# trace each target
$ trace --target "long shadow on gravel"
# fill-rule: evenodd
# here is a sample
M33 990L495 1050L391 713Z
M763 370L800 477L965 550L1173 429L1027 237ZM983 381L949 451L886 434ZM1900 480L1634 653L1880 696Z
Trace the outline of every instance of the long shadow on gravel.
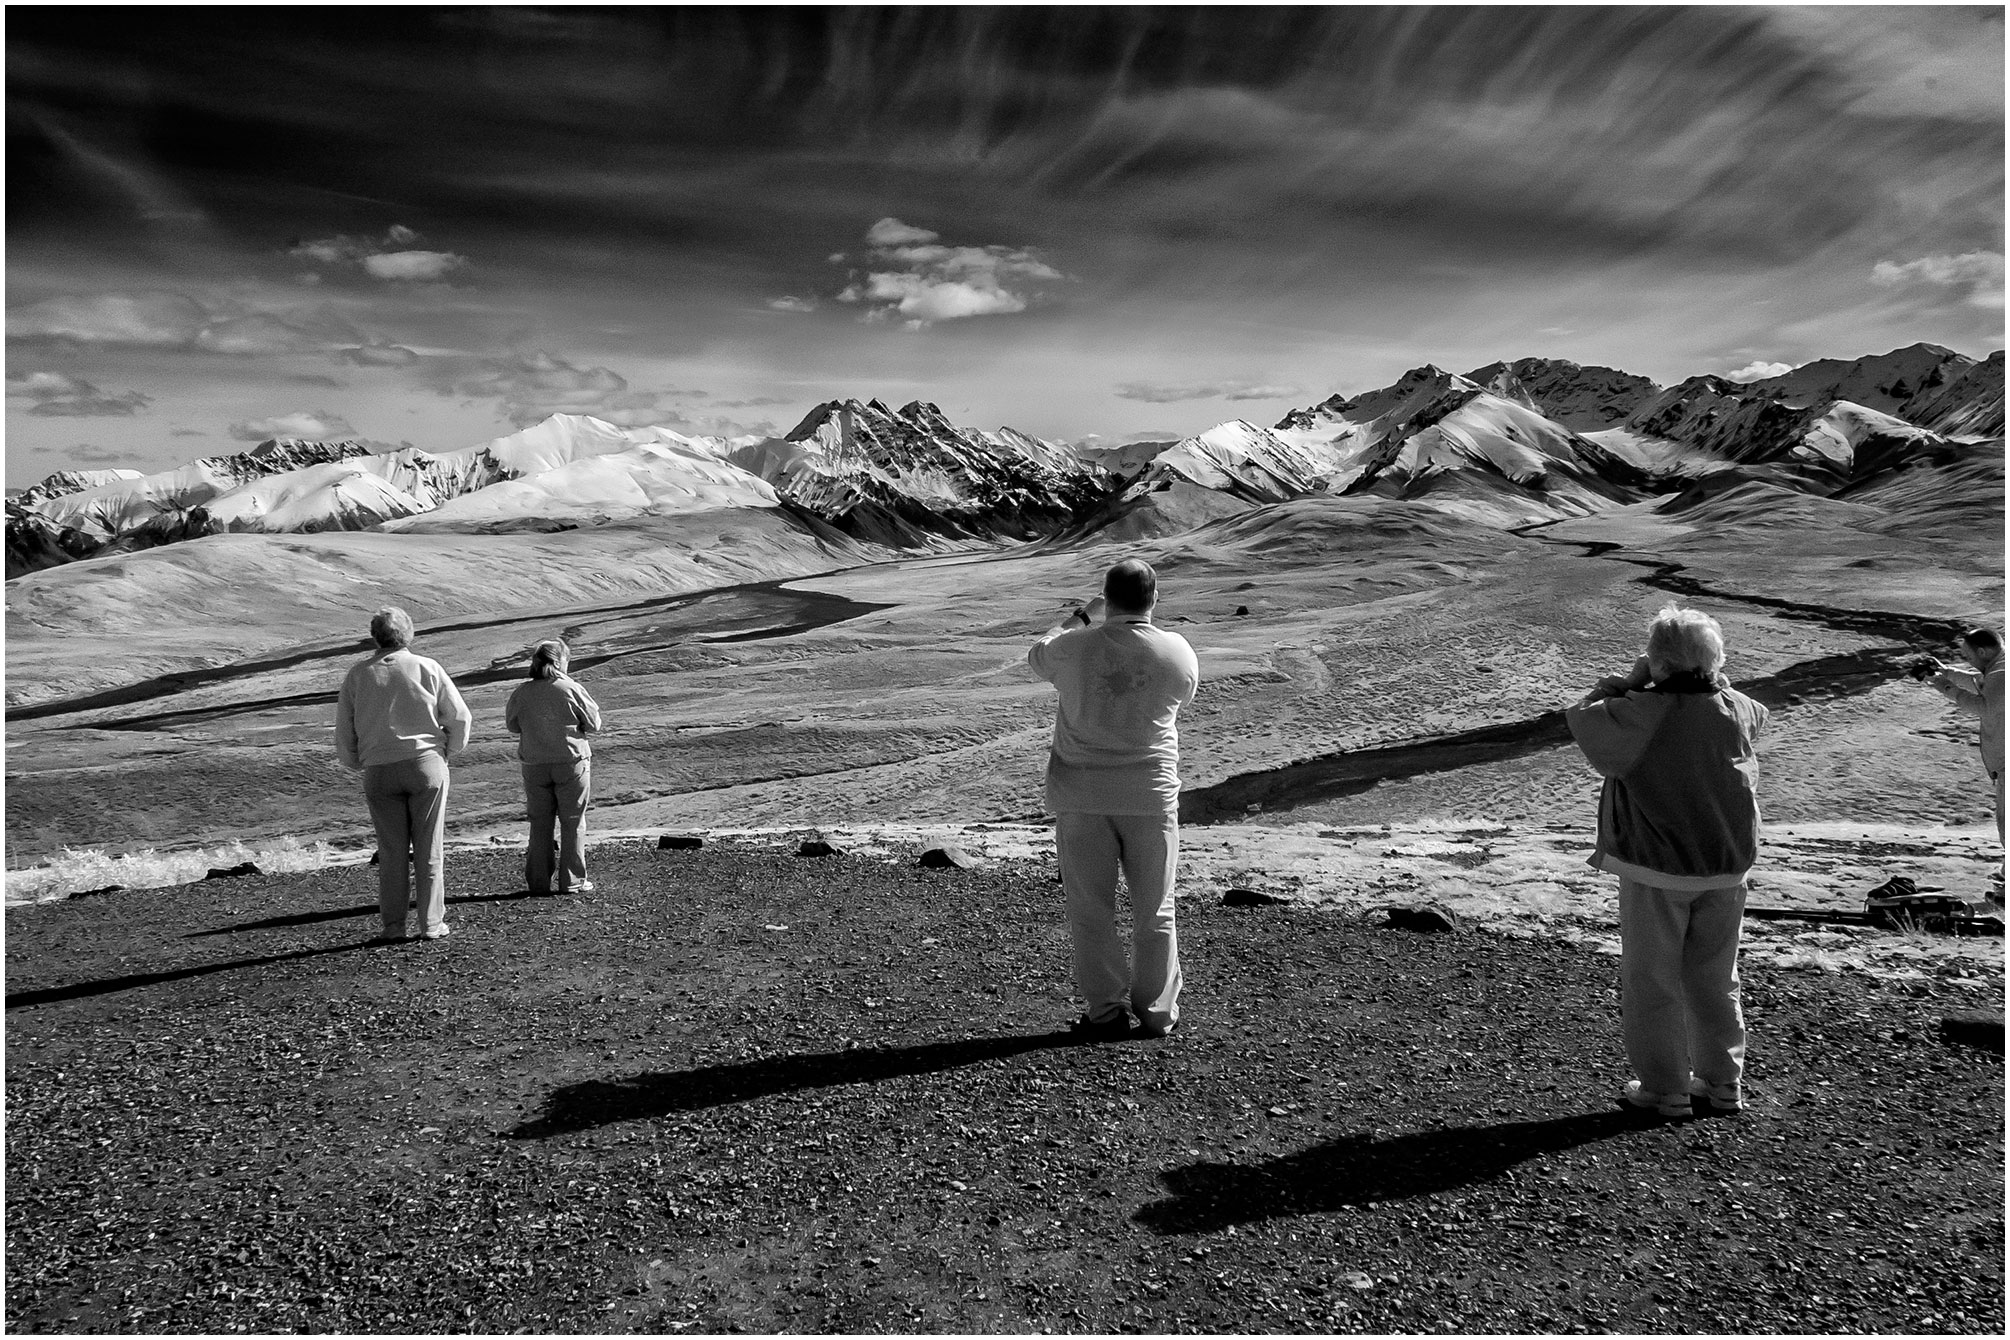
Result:
M7 993L5 1000L6 1010L96 996L170 982L359 950L385 948L368 941L350 943L197 965L184 968L124 975L61 986Z
M772 1057L754 1061L671 1072L647 1072L619 1080L592 1080L562 1087L550 1094L543 1114L507 1133L511 1139L542 1139L616 1123L743 1102L777 1094L879 1081L952 1069L1038 1050L1084 1045L1094 1041L1076 1033L1057 1032Z
M1354 1137L1323 1144L1253 1167L1204 1162L1171 1169L1159 1175L1171 1195L1141 1208L1132 1218L1149 1230L1163 1235L1214 1232L1231 1225L1415 1197L1491 1180L1517 1164L1536 1157L1643 1129L1643 1124L1618 1110L1551 1119L1413 1133L1390 1138Z
M278 929L346 919L378 915L379 906L374 900L368 903L340 909L277 916L233 925L186 933L182 938L204 938L257 930ZM531 899L545 899L562 896L555 894L540 894L525 890L511 893L493 894L449 895L445 900L448 904L487 903Z

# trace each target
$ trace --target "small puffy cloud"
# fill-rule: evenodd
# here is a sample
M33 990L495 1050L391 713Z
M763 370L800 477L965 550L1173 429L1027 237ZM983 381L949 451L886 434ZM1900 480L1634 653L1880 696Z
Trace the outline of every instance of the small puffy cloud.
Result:
M372 246L369 242L342 236L324 239L297 242L289 248L287 254L297 259L331 265L351 261L359 261L363 256L371 254Z
M807 313L817 309L816 301L789 295L768 300L767 306L772 310L796 313Z
M408 282L425 282L439 280L467 263L465 257L446 252L412 250L378 254L363 258L362 266L366 273L379 280Z
M2004 306L2004 256L1999 252L1978 251L1955 255L1930 255L1902 263L1881 260L1872 269L1871 280L1878 285L1895 288L1938 287L1943 288L1964 287L1968 289L1967 302L1976 306L1999 308Z
M850 286L840 297L841 301L880 304L868 309L870 319L887 320L897 314L912 323L925 323L966 317L1022 311L1027 306L1025 299L994 282L943 279L919 273L886 272L870 274L864 284Z
M1149 403L1171 403L1190 400L1219 399L1242 401L1286 399L1300 394L1300 388L1290 385L1259 384L1236 380L1214 382L1167 384L1162 383L1130 382L1120 384L1115 391L1119 397Z
M334 356L337 360L361 366L407 366L418 361L419 356L415 351L397 344L373 340L359 346L337 350Z
M901 320L908 329L921 329L940 321L1026 311L1035 284L1067 278L1028 249L1003 246L953 246L940 244L940 234L887 217L874 224L865 237L871 248L863 277L856 277L837 295L839 301L866 305L862 320L877 322Z
M1782 376L1792 371L1795 365L1782 362L1755 361L1745 366L1722 375L1728 380L1741 383L1748 383Z
M58 340L90 345L115 345L162 348L187 347L210 321L204 307L184 295L162 292L57 295L8 312L7 337L17 340Z
M232 423L228 429L229 435L236 440L257 442L275 438L322 440L353 438L356 431L341 417L322 410L310 410L278 415L266 418Z
M29 401L25 413L48 417L127 417L139 413L150 401L150 397L135 390L115 395L105 394L90 382L55 371L37 371L26 373L7 373L7 394L8 398Z
M414 249L413 244L420 240L420 233L403 225L393 224L381 240L345 235L296 242L287 249L287 256L324 265L356 265L373 278L390 282L433 282L468 263L467 258L450 252Z
M866 235L867 243L876 248L886 248L917 243L929 243L937 241L940 235L936 232L903 223L897 219L889 216L881 219L871 226Z

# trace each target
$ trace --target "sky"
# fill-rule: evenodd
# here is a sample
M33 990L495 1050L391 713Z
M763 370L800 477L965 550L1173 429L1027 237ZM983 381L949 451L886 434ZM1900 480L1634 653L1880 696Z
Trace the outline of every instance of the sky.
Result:
M827 399L928 400L959 423L1066 440L1177 437L1385 385L1425 362L1457 371L1532 354L1621 368L1669 384L1698 373L1758 377L1818 357L1854 357L1925 340L1980 358L2003 344L2004 11L1943 7L669 8L145 7L13 6L8 9L6 481L17 488L64 467L159 469L281 435L458 450L564 411L707 434L784 433Z

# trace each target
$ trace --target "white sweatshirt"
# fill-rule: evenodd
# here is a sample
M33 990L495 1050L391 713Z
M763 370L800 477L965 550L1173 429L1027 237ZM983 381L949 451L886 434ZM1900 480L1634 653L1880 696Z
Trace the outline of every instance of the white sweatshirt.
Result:
M1148 615L1112 614L1100 625L1050 633L1034 644L1027 657L1034 673L1057 687L1059 699L1046 784L1046 806L1051 813L1158 814L1177 810L1179 789L1177 716L1180 708L1194 699L1199 680L1198 658L1184 638L1153 626Z

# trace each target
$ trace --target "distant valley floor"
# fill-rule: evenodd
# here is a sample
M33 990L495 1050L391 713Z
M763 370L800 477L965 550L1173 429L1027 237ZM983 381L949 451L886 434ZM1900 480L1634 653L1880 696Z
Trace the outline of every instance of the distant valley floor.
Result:
M1990 808L1968 720L1902 674L1906 660L2001 602L2000 555L1937 551L1910 587L1887 571L1856 604L1816 537L1778 528L1727 537L1634 530L1631 550L1557 538L1461 525L1423 505L1306 498L1137 546L1161 569L1161 619L1199 649L1205 684L1182 720L1183 777L1193 822L1260 815L1346 824L1440 819L1590 826L1596 787L1555 714L1596 676L1626 668L1652 610L1679 595L1724 621L1733 679L1774 709L1760 747L1769 820L1929 826L1987 823ZM455 770L453 825L463 835L510 829L521 816L519 783L501 709L535 638L564 634L608 724L596 746L594 826L607 829L1036 820L1053 699L1023 666L1028 643L1094 590L1102 568L1127 549L1108 545L957 553L845 568L819 576L655 597L637 592L566 609L511 606L422 628L420 648L456 673L478 719L475 744ZM68 848L191 847L288 835L356 844L368 833L354 781L332 758L332 693L355 650L354 634L250 656L120 702L81 697L18 709L8 718L8 861L17 867ZM79 635L42 643L45 660L67 646L102 667L146 655L146 638ZM1905 557L1901 544L1855 536L1848 552L1890 564Z

